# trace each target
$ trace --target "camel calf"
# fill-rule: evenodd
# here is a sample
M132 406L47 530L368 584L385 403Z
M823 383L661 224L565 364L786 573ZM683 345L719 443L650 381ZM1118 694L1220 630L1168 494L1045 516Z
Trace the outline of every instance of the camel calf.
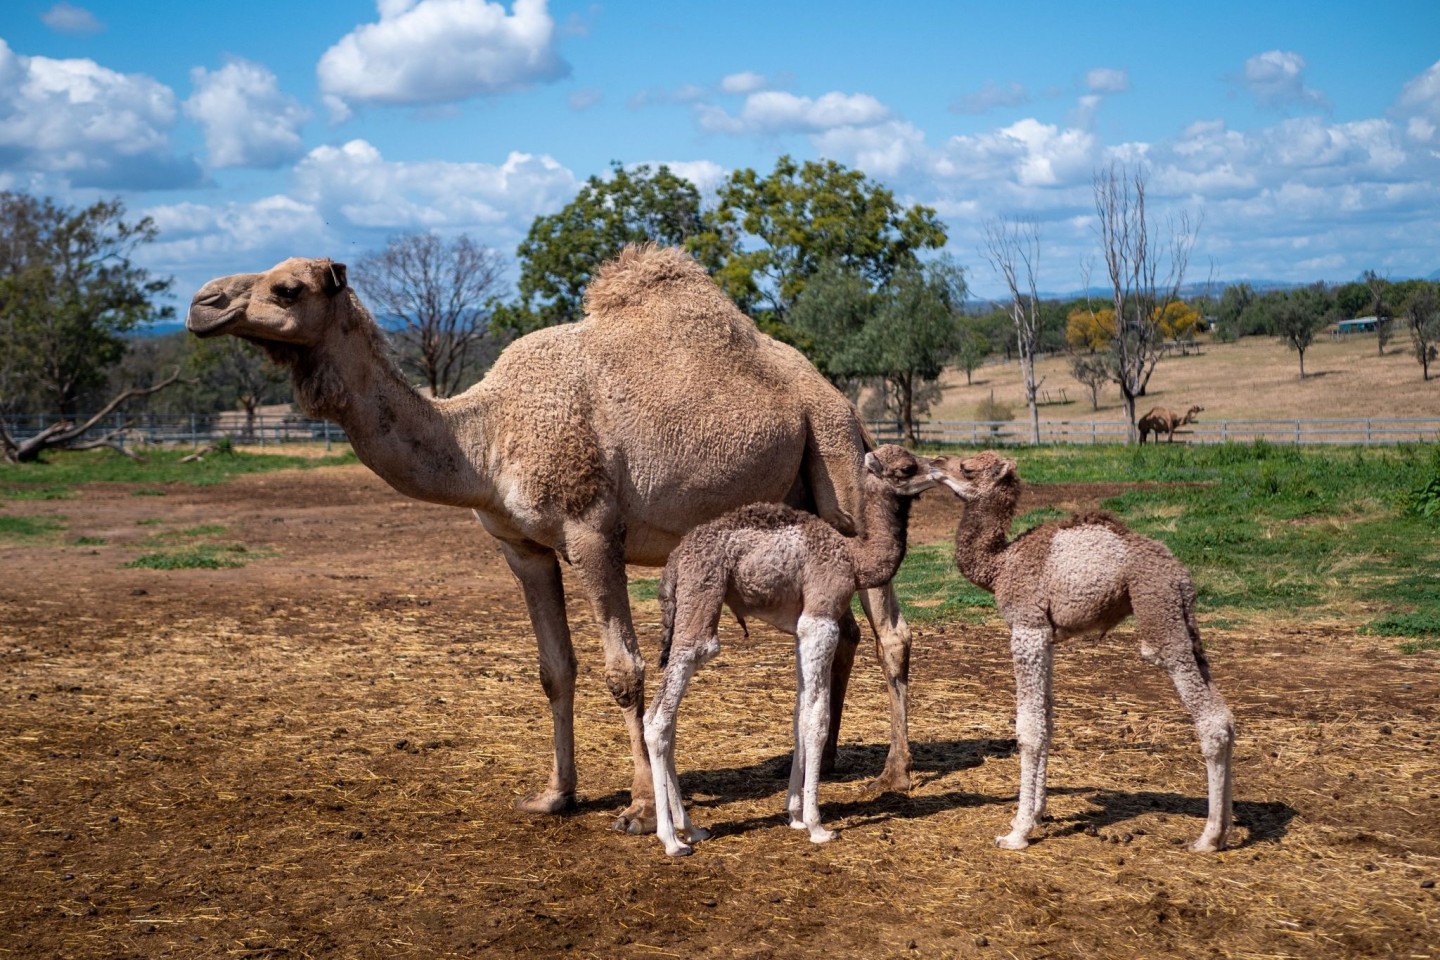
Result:
M998 610L1009 625L1016 682L1017 730L1021 771L1019 806L1009 834L996 838L1000 847L1017 850L1028 846L1028 834L1045 812L1047 759L1053 735L1053 652L1058 641L1091 633L1103 634L1134 613L1142 658L1166 670L1196 726L1207 770L1209 807L1206 825L1191 850L1216 851L1225 845L1232 818L1234 721L1214 685L1194 614L1195 590L1187 569L1160 542L1133 532L1108 513L1088 513L1041 525L1010 541L1007 534L1019 500L1020 483L1013 461L988 451L969 458L944 457L931 461L932 474L966 503L956 532L956 562L961 572L978 586L994 594Z
M836 835L821 824L818 806L818 780L831 709L831 668L840 639L840 620L848 613L855 591L890 582L904 557L910 504L914 497L937 484L927 466L901 447L887 444L865 455L864 534L849 539L816 516L780 504L759 503L737 509L690 531L673 551L663 571L659 591L662 614L662 680L643 724L656 795L657 834L671 857L691 854L691 844L710 835L691 822L681 797L674 756L677 710L694 671L719 652L718 621L726 604L744 625L744 616L752 615L796 637L797 693L794 720L795 741L787 798L791 827L808 830L812 842L825 843Z
M1160 433L1168 434L1168 442L1173 442L1175 433L1179 427L1196 421L1198 413L1205 409L1197 405L1192 407L1182 416L1164 407L1155 407L1137 421L1137 426L1139 433L1139 441L1142 445L1150 433L1154 433L1157 441Z

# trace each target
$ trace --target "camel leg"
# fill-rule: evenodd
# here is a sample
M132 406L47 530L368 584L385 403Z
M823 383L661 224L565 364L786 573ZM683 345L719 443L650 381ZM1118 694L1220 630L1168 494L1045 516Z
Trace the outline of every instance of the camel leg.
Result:
M1193 655L1173 657L1165 665L1182 702L1190 713L1196 728L1207 771L1208 810L1206 823L1201 835L1189 849L1198 852L1212 852L1225 848L1233 813L1233 771L1232 764L1235 735L1233 719L1223 699Z
M908 791L911 785L912 760L908 739L908 675L912 635L900 609L892 584L860 592L862 605L876 635L877 653L887 682L891 711L891 740L884 769L870 786L877 791Z
M823 746L829 726L830 700L829 683L836 649L840 642L840 627L835 619L802 615L797 626L796 641L796 672L797 678L795 747L787 803L791 828L808 830L812 843L825 843L837 835L822 825L818 805L818 786Z
M997 845L1005 849L1020 850L1029 846L1028 837L1045 805L1045 771L1048 755L1048 733L1052 727L1049 708L1053 702L1051 690L1053 679L1053 648L1050 631L1044 628L1014 627L1012 631L1012 654L1016 679L1017 718L1016 730L1021 770L1018 809L1009 834L997 837Z
M684 808L675 763L675 735L678 709L690 679L706 657L692 644L684 643L674 648L655 698L646 715L644 726L656 802L656 832L671 857L688 856L694 848L679 839L678 833L683 833L691 843L706 839L709 833L694 826ZM708 646L718 649L718 638L712 638Z
M833 772L837 764L840 723L846 694L855 656L861 636L861 630L853 614L847 610L839 620L839 639L831 671L830 684L830 719L821 760L821 773Z
M601 625L605 658L605 683L622 711L630 741L634 769L630 804L615 821L614 828L634 834L648 833L655 829L654 804L654 783L644 735L644 661L640 653L631 617L623 552L623 531L607 533L586 529L567 537L568 550L578 581L590 600L597 621Z
M516 807L530 813L558 813L573 807L575 802L576 776L573 716L576 664L565 608L561 575L554 551L522 543L501 542L502 551L512 571L520 581L538 646L540 679L551 709L553 726L553 765L549 783L544 790L519 800Z

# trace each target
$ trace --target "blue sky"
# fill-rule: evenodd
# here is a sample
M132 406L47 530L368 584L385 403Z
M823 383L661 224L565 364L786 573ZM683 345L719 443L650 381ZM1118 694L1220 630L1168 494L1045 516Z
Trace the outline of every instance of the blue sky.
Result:
M949 248L983 296L999 290L979 250L987 218L1026 216L1042 223L1041 289L1075 290L1096 253L1090 178L1111 160L1147 165L1153 210L1191 213L1202 222L1189 277L1348 281L1367 268L1398 278L1440 271L1440 10L1437 2L1213 2L1202 4L684 2L573 3L541 0L331 0L233 3L6 0L0 11L0 189L29 191L75 205L118 194L132 216L151 215L163 231L141 262L175 281L181 302L212 275L264 268L292 254L352 259L404 231L466 232L509 256L535 216L555 211L612 161L667 163L708 191L741 166L768 172L779 155L834 159L864 171L906 201L935 206L950 230Z

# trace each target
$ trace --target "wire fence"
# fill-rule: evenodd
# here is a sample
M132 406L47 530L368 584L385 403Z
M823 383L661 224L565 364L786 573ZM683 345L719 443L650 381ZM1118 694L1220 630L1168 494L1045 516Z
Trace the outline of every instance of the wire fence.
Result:
M201 446L226 437L236 443L259 445L323 442L327 445L348 442L344 430L331 422L294 415L246 417L243 412L228 411L223 413L166 415L159 414L113 415L90 429L80 440L98 439L110 434L119 446L178 445ZM1187 424L1175 433L1174 442L1208 444L1262 440L1273 443L1301 445L1384 445L1440 442L1440 418L1375 418L1268 420L1212 420ZM1032 439L1029 421L929 421L917 425L918 440L929 445L988 446L1028 445ZM1128 440L1129 426L1125 420L1040 420L1040 442L1047 445L1122 444ZM16 441L27 439L59 421L82 423L87 417L47 414L4 416L5 428ZM871 432L879 442L906 442L898 425L892 421L870 421Z
M1440 442L1440 418L1376 418L1271 420L1267 419L1202 421L1183 426L1174 434L1174 442L1209 444L1263 440L1271 443L1301 445L1384 445ZM916 428L920 442L935 445L989 446L1028 445L1033 437L1029 421L1012 420L1008 421L925 421ZM1041 444L1124 444L1129 438L1129 423L1123 420L1039 420ZM880 442L903 442L903 433L894 421L872 421L869 428ZM1151 437L1158 442L1170 442L1167 436Z

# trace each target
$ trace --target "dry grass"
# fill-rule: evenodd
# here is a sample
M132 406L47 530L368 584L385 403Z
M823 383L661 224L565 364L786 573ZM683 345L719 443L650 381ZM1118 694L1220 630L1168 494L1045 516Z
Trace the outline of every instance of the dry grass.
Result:
M71 532L110 537L95 550L33 543L1 551L0 858L0 957L1032 957L1301 957L1430 955L1440 911L1439 652L1405 656L1338 614L1319 622L1251 618L1242 629L1204 624L1218 680L1238 719L1236 848L1212 857L1185 852L1203 824L1204 774L1193 732L1163 674L1139 662L1133 633L1067 647L1057 663L1058 747L1051 764L1053 821L1023 854L994 849L1011 815L1017 780L1007 642L1000 623L930 623L918 629L912 671L916 788L907 796L870 797L863 783L880 768L888 735L884 688L872 654L861 652L849 700L839 777L821 784L822 813L844 836L821 848L784 825L782 764L789 754L792 660L788 640L758 626L748 642L727 622L722 655L698 675L680 715L678 766L697 819L717 834L686 861L668 861L655 838L618 835L607 829L629 786L628 744L602 679L602 653L587 603L570 601L580 669L577 737L583 804L570 818L523 817L512 802L543 782L550 728L523 603L491 544L464 513L402 500L359 466L250 476L220 486L173 491L164 501L164 522L181 529L217 522L272 558L237 570L159 572L120 566L153 529L156 504L118 487L66 502L14 502L13 511L43 517L63 508ZM656 611L652 600L636 608L643 647L653 661Z
M1141 413L1155 405L1182 411L1194 403L1205 407L1203 420L1279 418L1440 417L1440 379L1422 381L1420 365L1408 354L1408 342L1393 340L1384 356L1378 356L1374 336L1354 336L1341 341L1319 340L1306 353L1307 378L1300 380L1298 355L1276 338L1252 337L1233 343L1207 343L1200 356L1168 357L1160 362L1140 403ZM930 415L937 420L977 420L976 407L991 394L1023 416L1025 401L1018 363L987 365L974 373L974 385L966 386L964 374L949 371L943 380L944 395ZM1071 377L1066 357L1053 357L1040 362L1036 370L1044 379L1043 388L1057 393L1062 387L1073 403L1041 407L1041 419L1060 420L1123 419L1123 408L1115 385L1108 385L1101 394L1099 411L1092 410L1087 389Z

